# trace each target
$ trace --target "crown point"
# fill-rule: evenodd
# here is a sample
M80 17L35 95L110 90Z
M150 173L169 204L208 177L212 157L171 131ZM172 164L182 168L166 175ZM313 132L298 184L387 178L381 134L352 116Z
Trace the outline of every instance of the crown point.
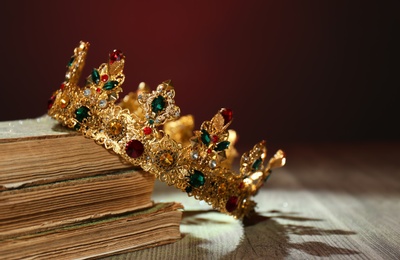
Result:
M142 83L139 83L138 90L137 89L138 93L149 92L150 92L150 88L148 84L144 82L140 82Z
M167 90L173 89L173 85L172 80L168 79L170 80L166 80L161 83L164 84L167 86Z
M123 51L121 51L117 49L116 49L112 51L109 56L109 63L112 64L116 61L119 61L124 58L124 56L122 52Z
M224 119L224 125L225 125L231 121L233 117L233 111L231 109L227 108L221 108L219 112L223 117Z

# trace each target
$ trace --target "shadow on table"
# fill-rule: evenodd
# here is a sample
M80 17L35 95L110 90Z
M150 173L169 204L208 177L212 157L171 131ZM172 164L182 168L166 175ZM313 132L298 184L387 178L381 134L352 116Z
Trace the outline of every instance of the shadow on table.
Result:
M243 220L244 232L241 241L235 250L224 256L224 259L282 259L288 256L290 250L295 249L312 256L319 256L330 257L336 255L353 255L361 253L354 250L334 246L318 241L310 241L299 243L290 242L289 235L309 236L352 235L356 232L337 229L323 229L314 227L309 225L295 224L281 224L276 220L283 219L301 223L317 221L323 221L323 219L302 217L293 212L284 213L279 211L270 211L263 214L267 216L259 215L254 215L252 218ZM203 211L184 211L183 223L191 225L201 225L210 223L215 224L228 224L211 218L201 217L197 218L196 215L207 213Z
M276 210L267 212L267 216L255 215L248 219L244 219L244 238L240 246L243 250L239 248L228 257L240 257L237 253L247 256L251 255L255 257L269 257L277 259L286 257L291 249L296 249L313 256L323 256L327 257L335 255L350 255L359 254L359 252L349 249L332 246L322 242L311 241L300 243L291 243L289 239L289 235L301 235L317 236L340 235L352 235L356 234L355 232L336 229L322 229L307 225L281 224L276 219L283 219L297 222L322 221L322 219L297 216L296 212L289 212L285 213ZM263 236L267 238L259 239Z

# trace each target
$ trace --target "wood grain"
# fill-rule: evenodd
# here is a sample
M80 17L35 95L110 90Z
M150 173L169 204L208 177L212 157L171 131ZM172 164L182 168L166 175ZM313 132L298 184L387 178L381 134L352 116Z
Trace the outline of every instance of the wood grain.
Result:
M287 165L283 168L275 170L269 181L255 198L258 203L258 215L243 223L213 211L208 206L189 198L185 194L157 182L153 196L155 201L162 201L174 200L183 202L185 209L181 230L185 235L183 239L173 244L106 258L107 260L130 259L300 259L400 259L400 142L387 143L370 142L368 143L339 143L289 144L283 147L288 157Z

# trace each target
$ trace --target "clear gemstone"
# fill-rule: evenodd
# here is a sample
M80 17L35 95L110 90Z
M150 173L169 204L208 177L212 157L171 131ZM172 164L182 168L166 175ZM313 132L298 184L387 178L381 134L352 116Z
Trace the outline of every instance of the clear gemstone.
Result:
M191 154L192 159L197 160L199 157L199 153L196 151L192 151Z
M101 108L105 108L107 105L107 100L103 100L105 99L99 101L99 107Z
M159 92L160 92L164 89L164 85L158 85L157 90Z
M212 168L212 169L216 167L217 166L217 162L215 160L211 160L209 163L210 168Z
M91 94L91 90L89 89L85 89L84 91L84 95L85 97L89 97Z
M117 99L117 94L114 92L112 92L112 93L108 95L108 100L106 101L113 102L111 101L116 101Z

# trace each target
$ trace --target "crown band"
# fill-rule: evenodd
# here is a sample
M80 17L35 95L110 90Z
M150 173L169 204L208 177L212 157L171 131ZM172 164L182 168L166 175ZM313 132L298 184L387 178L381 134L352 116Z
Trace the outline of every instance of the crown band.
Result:
M238 218L242 218L252 212L256 204L251 199L271 174L271 169L283 166L285 162L285 155L280 149L264 166L267 152L264 140L257 144L248 152L242 155L240 162L240 173L235 173L225 164L226 156L232 141L229 137L228 128L232 121L232 111L228 109L222 109L209 121L203 122L199 131L194 131L194 135L190 140L190 144L180 143L173 139L167 130L159 130L161 126L180 117L180 110L174 101L175 92L170 81L163 82L153 92L145 88L138 90L135 111L131 112L127 109L115 104L119 97L125 77L123 73L125 58L122 52L115 50L110 54L108 63L101 64L99 68L93 70L87 80L84 88L78 87L78 82L90 43L80 42L69 62L64 82L51 98L48 105L48 114L63 124L80 132L86 137L90 138L107 149L111 149L127 161L155 175L158 179L183 191L196 199L205 201L215 209Z

